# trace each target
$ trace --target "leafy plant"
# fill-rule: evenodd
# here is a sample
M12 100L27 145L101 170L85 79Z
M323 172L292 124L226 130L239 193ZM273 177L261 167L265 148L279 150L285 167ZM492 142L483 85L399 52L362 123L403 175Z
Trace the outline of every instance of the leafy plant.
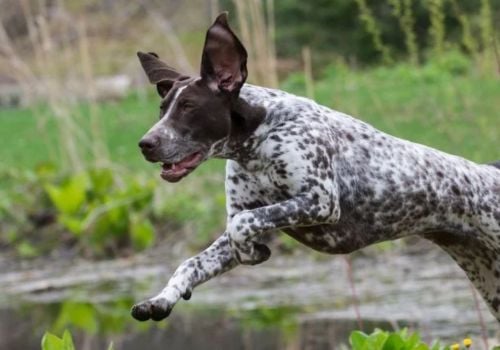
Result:
M41 342L41 346L42 350L75 350L75 349L71 334L66 330L65 330L62 337L60 338L53 334L46 332L43 337Z
M390 332L377 329L370 334L367 334L360 331L353 331L350 335L349 342L353 350L448 350L450 347L442 346L439 342L435 342L431 345L428 345L422 342L418 333L409 333L406 328L396 332Z
M66 229L98 255L102 254L104 249L113 250L123 247L131 246L137 250L141 250L149 247L154 243L155 237L154 229L149 217L150 211L150 205L156 184L152 181L144 181L140 177L120 175L108 168L92 169L83 172L69 175L60 181L44 184L45 191L57 214L57 220Z
M41 344L41 350L74 350L76 349L74 345L72 337L69 331L65 330L62 337L60 338L53 334L48 332L45 333L42 339ZM108 348L108 350L113 350L113 344L111 343Z

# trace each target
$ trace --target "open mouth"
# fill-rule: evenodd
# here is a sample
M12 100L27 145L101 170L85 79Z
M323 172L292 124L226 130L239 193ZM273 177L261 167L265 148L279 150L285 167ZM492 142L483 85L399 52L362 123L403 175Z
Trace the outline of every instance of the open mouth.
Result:
M163 179L169 182L176 182L188 174L193 170L200 164L203 159L203 156L201 152L195 152L184 158L176 163L163 163L162 167L161 176Z

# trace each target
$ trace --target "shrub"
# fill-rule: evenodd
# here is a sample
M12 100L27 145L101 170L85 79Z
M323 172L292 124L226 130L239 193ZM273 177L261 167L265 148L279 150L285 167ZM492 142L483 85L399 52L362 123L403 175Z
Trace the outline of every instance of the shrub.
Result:
M353 331L350 336L349 342L353 350L448 350L449 347L440 345L440 343L436 341L432 345L428 345L422 342L418 333L409 333L406 328L396 332L389 332L377 329L370 334L366 334L360 331Z

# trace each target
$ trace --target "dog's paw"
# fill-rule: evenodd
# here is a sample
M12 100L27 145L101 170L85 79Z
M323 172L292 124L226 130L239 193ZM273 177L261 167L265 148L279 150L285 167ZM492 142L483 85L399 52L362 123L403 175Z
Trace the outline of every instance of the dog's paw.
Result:
M240 264L247 265L256 265L261 263L269 259L271 255L271 251L266 245L258 243L253 242L246 246L242 247L238 245L233 246L234 251L234 255L236 259Z
M156 298L144 301L137 304L132 307L131 314L136 320L142 321L146 321L150 319L156 321L160 321L168 317L172 309L175 304L170 302L165 298Z

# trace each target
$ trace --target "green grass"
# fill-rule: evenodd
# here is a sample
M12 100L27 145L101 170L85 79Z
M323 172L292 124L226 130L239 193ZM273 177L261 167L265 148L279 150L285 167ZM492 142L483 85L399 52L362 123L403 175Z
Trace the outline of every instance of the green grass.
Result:
M459 70L453 62L444 61L444 63L435 63L419 68L403 65L399 65L391 68L383 67L365 71L352 71L341 65L336 65L329 68L315 84L315 98L318 102L361 119L390 134L429 146L479 162L487 162L500 159L500 80L498 76L484 77L476 75L466 62L460 63ZM289 78L284 85L285 89L305 94L302 75L296 75Z
M331 66L315 84L315 97L318 102L357 117L388 133L478 161L485 162L500 159L499 145L500 133L500 82L497 76L483 77L474 74L469 62L449 59L418 68L400 64L391 68L383 67L365 71L354 71L342 65ZM154 95L141 96L134 93L122 101L102 104L98 108L100 121L103 127L103 135L113 163L134 170L156 168L144 161L137 147L138 140L157 119L159 99ZM41 127L41 122L30 109L0 109L0 136L4 146L0 150L1 168L30 169L40 162L58 162L58 135L55 122L50 118L50 111L40 106L37 114L49 116L45 125ZM302 75L292 75L283 84L283 88L300 95L305 95ZM209 173L222 170L222 161L213 161L202 167L198 173ZM78 123L84 127L88 124L88 106L78 106Z
M9 147L4 147L0 152L0 156L3 160L1 167L30 168L41 162L56 162L60 159L58 155L58 138L57 125L50 115L50 110L44 106L38 106L35 114L31 109L14 109L0 110L0 136ZM110 151L111 159L118 164L133 168L145 165L136 143L140 138L156 120L159 112L158 101L151 96L142 98L135 94L133 94L121 101L102 104L98 107L100 122L103 128L103 136ZM84 105L74 106L78 111L74 115L78 117L77 124L87 126L88 122L88 106ZM47 122L41 126L40 116ZM89 145L80 145L85 148Z

